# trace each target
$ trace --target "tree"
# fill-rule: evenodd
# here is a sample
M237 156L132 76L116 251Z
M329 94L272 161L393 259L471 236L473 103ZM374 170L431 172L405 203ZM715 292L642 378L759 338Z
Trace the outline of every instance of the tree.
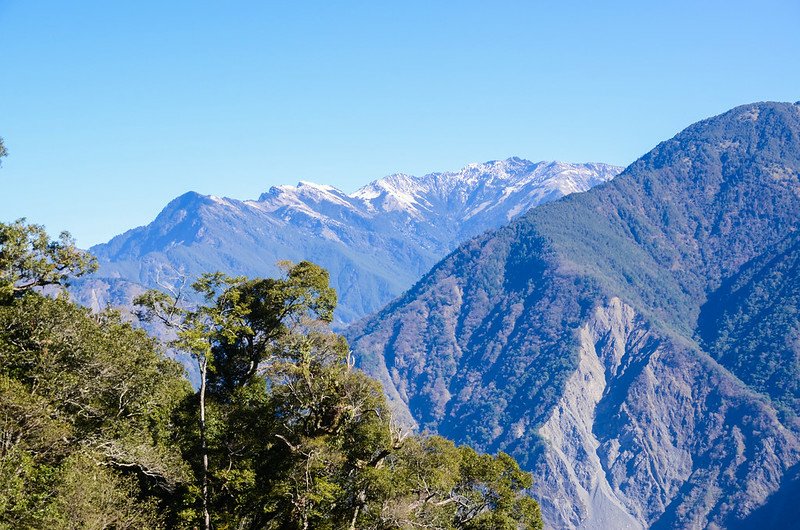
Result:
M200 386L198 394L198 417L201 469L201 494L204 529L211 527L209 480L209 462L208 431L206 410L208 388L210 382L216 403L223 405L231 400L238 389L245 387L254 379L261 364L267 359L283 338L303 322L312 319L331 322L336 301L335 291L328 286L328 273L307 261L296 265L282 264L286 274L283 278L248 280L241 277L233 278L220 273L206 274L192 285L192 289L203 296L206 304L188 310L183 303L183 293L179 290L171 296L152 289L136 299L135 303L143 308L139 315L146 320L156 320L178 331L172 346L191 355L197 362L200 374Z
M173 346L193 355L200 369L196 444L198 460L190 449L186 457L197 463L203 526L270 529L409 528L541 528L537 503L522 493L531 483L530 474L522 472L509 455L486 456L436 437L409 436L395 425L379 384L355 368L345 339L329 330L337 297L328 284L328 272L309 262L282 264L284 276L274 279L231 278L218 273L205 275L193 284L193 290L203 296L204 304L189 308L180 288L171 296L151 290L139 299L143 318L160 320L178 330Z
M31 289L52 286L63 287L67 285L69 278L83 275L95 271L97 267L96 260L86 252L77 248L74 241L68 232L62 232L57 240L50 240L43 226L32 224L26 224L25 219L20 219L12 223L0 223L0 301L20 296Z
M173 502L190 475L178 447L174 417L190 389L178 364L162 357L153 339L123 321L113 310L95 314L61 296L52 299L36 291L35 287L54 286L62 289L71 273L80 274L93 269L93 259L75 247L68 235L52 243L42 227L19 222L0 225L0 267L4 297L0 297L0 528L160 527L168 510L162 508Z
M189 528L201 521L204 527L255 529L396 529L424 527L442 529L536 529L542 527L537 503L522 493L532 482L509 455L482 455L438 437L411 435L396 426L379 384L356 369L345 339L329 330L337 300L325 270L308 262L282 264L283 274L279 278L249 279L216 273L204 275L191 286L204 302L191 304L180 288L171 294L149 291L138 299L143 317L170 325L176 332L172 346L193 355L201 372L200 388L194 393L176 362L165 359L154 340L125 322L112 310L94 314L63 296L47 297L41 287L63 288L71 275L91 271L95 262L66 236L53 243L41 227L18 222L0 226L0 261L5 295L0 300L0 528Z
M425 438L410 438L396 458L392 494L381 515L385 523L401 528L426 525L438 528L514 530L520 528L532 529L541 528L541 515L537 502L520 492L532 486L531 474L521 471L515 460L503 452L495 456L479 454L467 446L456 447L451 441L436 436Z
M0 166L2 166L2 158L6 157L8 154L7 149L4 144L3 139L4 138L0 137Z
M112 311L96 315L62 297L49 298L31 291L0 306L0 527L92 527L91 521L117 521L117 527L158 525L164 518L156 503L170 505L191 476L179 448L174 416L191 390L178 364L161 357L155 344L142 330L135 330Z

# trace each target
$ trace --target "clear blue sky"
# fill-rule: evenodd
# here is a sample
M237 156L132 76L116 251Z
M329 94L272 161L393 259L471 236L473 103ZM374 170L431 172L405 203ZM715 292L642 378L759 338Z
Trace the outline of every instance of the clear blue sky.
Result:
M272 185L307 180L331 184L348 191L393 171L417 174L459 168L468 163L517 155L534 160L601 161L625 165L690 123L754 100L800 100L800 4L797 0L648 2L521 2L381 2L0 1L0 132L10 152L0 171L0 221L25 216L55 232L68 228L84 247L151 220L169 200L188 190L240 198L254 198Z

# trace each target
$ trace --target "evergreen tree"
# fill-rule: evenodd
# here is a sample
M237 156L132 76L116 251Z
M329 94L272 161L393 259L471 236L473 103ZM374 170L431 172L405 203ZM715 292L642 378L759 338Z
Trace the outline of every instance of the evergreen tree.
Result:
M0 257L6 296L0 299L0 528L155 528L165 523L168 508L191 475L178 447L173 416L190 391L178 364L163 358L151 337L123 322L118 314L111 311L95 314L70 302L66 296L46 297L36 291L40 286L61 284L64 272L90 270L88 257L64 241L49 242L41 227L18 223L0 225Z
M75 246L74 240L68 232L62 232L57 241L50 240L43 226L26 223L24 218L9 224L0 223L0 301L15 297L19 297L33 289L50 286L62 288L67 285L69 278L83 275L94 271L97 267L95 258Z
M42 227L19 221L0 225L0 465L0 528L183 528L298 529L521 529L542 528L537 503L523 494L532 480L508 455L482 455L438 437L408 435L395 425L379 384L355 368L345 339L329 330L337 300L326 271L309 262L284 263L282 277L263 279L230 278L219 272L203 276L191 287L205 302L191 305L181 293L148 292L139 298L143 316L171 325L177 332L171 346L193 355L201 371L200 389L193 391L177 362L166 359L156 342L109 310L96 314L71 302L62 289L69 277L94 270L94 259L76 248L67 234L51 242Z
M174 346L194 355L201 372L197 411L196 440L186 458L194 463L198 476L203 524L214 527L283 529L412 528L423 524L435 528L539 528L541 520L536 502L522 494L532 481L508 455L486 456L436 437L409 437L396 428L379 384L354 368L345 339L330 330L337 295L328 285L328 273L312 263L283 264L284 277L273 279L230 278L218 273L203 276L192 288L205 298L205 304L187 310L180 305L185 298L152 291L137 299L144 309L142 316L166 323L178 330Z

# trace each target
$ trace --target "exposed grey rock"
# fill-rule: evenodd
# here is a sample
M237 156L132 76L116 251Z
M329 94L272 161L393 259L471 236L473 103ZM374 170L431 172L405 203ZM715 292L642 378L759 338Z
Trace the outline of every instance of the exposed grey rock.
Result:
M569 379L560 401L539 431L546 448L536 466L535 496L540 499L548 520L556 527L596 529L615 528L725 528L763 504L771 493L777 490L786 471L800 460L800 441L797 435L783 426L766 400L747 389L726 370L694 348L648 329L632 308L616 298L597 310L579 330L579 366Z
M557 528L729 528L755 521L798 522L778 509L791 512L790 492L798 491L800 363L797 356L800 333L800 153L800 107L783 103L756 103L695 124L649 152L609 183L535 208L503 228L466 242L431 269L415 286L376 315L347 329L351 344L364 369L382 380L400 416L409 416L421 427L486 451L511 453L536 476L535 492L549 524Z

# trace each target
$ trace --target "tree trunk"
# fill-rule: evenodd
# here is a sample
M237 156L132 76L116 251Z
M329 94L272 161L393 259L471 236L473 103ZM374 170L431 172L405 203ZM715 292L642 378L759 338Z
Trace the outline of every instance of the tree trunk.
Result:
M359 505L355 508L354 512L349 529L352 530L357 530L356 528L356 524L358 517L358 516L360 509L360 505Z
M204 530L210 530L210 515L208 505L208 455L206 435L205 406L205 398L207 371L207 359L203 358L199 363L201 379L199 396L200 406L200 431L201 445L202 467L202 498L204 522Z

